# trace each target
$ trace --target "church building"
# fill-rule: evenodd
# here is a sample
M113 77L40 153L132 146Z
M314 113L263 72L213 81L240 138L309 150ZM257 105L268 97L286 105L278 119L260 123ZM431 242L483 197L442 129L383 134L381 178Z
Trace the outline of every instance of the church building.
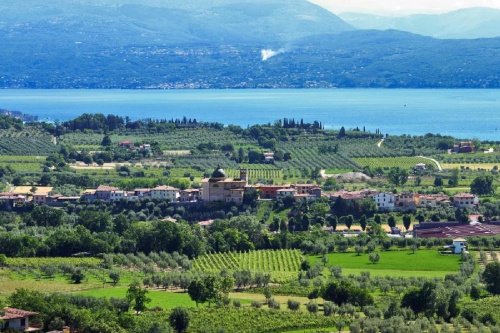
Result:
M243 201L243 197L248 180L247 170L241 169L240 172L240 178L236 179L228 178L222 168L218 166L211 175L211 177L202 181L202 200L206 202L222 201L223 202L231 202L241 204Z

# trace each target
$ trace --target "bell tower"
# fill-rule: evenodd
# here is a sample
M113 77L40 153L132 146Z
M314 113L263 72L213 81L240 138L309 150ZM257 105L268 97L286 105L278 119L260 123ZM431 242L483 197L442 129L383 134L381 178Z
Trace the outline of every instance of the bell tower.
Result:
M248 170L246 169L240 169L240 179L241 181L245 181L245 183L248 183Z

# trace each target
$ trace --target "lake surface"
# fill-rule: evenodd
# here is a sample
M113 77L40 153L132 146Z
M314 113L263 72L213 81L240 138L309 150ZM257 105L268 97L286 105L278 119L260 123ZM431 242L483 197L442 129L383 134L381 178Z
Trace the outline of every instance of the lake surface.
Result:
M74 118L83 113L100 113L127 116L132 119L155 118L180 118L184 116L200 120L245 126L258 123L268 123L284 117L323 122L327 128L353 127L360 126L373 131L378 128L384 133L397 134L413 134L438 133L451 135L461 138L477 138L485 140L500 140L500 90L462 90L412 89L408 90L358 89L280 90L15 90L0 90L0 108L21 111L28 114L36 115L45 120L66 120Z

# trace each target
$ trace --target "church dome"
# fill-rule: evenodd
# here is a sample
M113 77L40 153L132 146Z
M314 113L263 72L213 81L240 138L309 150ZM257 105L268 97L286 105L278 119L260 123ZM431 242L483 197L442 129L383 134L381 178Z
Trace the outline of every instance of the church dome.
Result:
M211 178L226 178L226 175L224 170L219 166L213 171Z

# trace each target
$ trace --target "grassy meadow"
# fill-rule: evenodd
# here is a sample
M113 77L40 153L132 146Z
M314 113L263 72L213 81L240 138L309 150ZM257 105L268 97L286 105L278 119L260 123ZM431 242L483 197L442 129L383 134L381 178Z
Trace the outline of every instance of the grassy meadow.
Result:
M433 278L434 277L443 277L447 274L457 273L459 266L460 257L453 255L444 255L433 249L434 250L418 250L414 252L406 250L398 251L385 251L379 252L380 260L377 264L372 264L369 260L369 255L365 253L358 255L355 253L331 253L327 255L328 259L328 266L340 266L345 274L358 274L362 272L368 271L375 276L396 276L407 277L416 276ZM308 259L312 264L322 260L322 256L309 256Z

